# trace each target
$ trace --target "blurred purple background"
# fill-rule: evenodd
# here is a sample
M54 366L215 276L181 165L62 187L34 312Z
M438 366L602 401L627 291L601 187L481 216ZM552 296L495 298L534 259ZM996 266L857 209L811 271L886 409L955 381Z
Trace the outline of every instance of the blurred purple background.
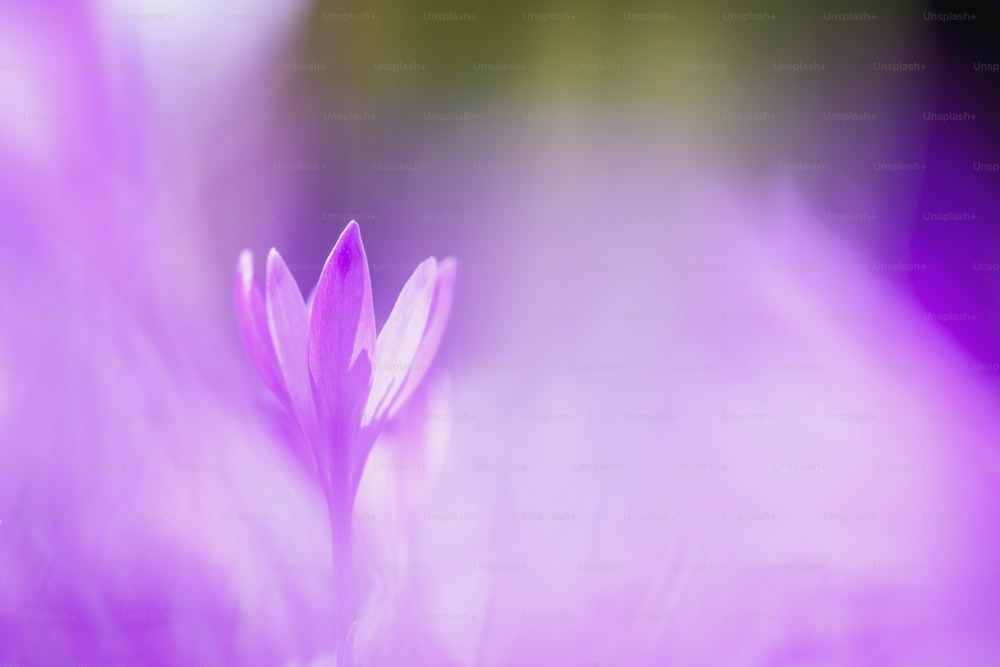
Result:
M180 0L152 5L17 0L0 5L0 538L0 665L332 665L334 609L329 527L321 492L299 459L290 425L245 356L232 311L232 279L239 251L279 248L304 291L312 287L334 242L352 218L362 226L379 326L414 267L427 256L459 258L457 298L435 369L371 454L355 510L356 586L362 602L355 635L359 665L976 665L998 660L997 393L1000 368L997 93L996 4L953 10L911 2L858 10L780 3L750 11L722 4L664 3L632 8L595 0L565 8L278 2L211 8Z

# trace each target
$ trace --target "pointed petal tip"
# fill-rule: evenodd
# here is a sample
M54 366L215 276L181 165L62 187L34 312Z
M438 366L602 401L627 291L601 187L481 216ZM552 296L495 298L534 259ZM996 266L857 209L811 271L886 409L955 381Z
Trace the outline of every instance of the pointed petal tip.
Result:
M363 243L361 238L359 225L352 220L343 230L327 258L322 270L320 279L322 283L323 277L332 267L336 267L342 276L347 274L355 263L360 263L367 278L369 269Z
M272 248L268 253L265 282L265 291L270 299L275 297L275 295L283 292L285 283L292 284L299 296L299 300L302 300L301 290L290 269L282 256L276 249Z
M338 240L337 245L345 239L352 236L356 236L360 238L360 226L353 218L344 228Z
M352 246L363 246L359 224L355 220L351 220L342 232L335 245L335 250L343 245Z
M266 268L265 285L269 286L276 281L282 281L285 276L291 274L282 256L273 246L268 253L266 263Z
M254 278L253 252L249 249L244 249L238 256L236 273L237 277L237 284L244 292L249 291L253 284Z
M428 272L432 281L436 277L438 270L439 272L440 262L433 256L432 256L425 259L417 265L414 271L414 275L420 272Z
M439 271L439 263L435 257L431 256L418 263L408 278L407 283L413 283L413 288L432 289L437 280Z
M268 252L267 257L267 265L270 266L273 262L282 260L280 254L275 247L271 247Z

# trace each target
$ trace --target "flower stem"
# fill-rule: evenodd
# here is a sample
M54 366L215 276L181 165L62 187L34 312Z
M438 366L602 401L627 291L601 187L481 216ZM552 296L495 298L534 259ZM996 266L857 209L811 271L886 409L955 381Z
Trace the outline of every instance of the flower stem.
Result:
M352 630L355 620L355 593L353 583L353 561L351 527L351 503L342 495L327 494L332 552L334 616L337 667L354 667L354 652Z

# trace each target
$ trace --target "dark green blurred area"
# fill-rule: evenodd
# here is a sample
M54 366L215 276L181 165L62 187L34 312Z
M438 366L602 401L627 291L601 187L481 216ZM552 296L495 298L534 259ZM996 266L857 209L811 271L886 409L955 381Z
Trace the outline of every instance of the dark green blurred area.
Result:
M926 6L918 2L875 2L851 7L795 2L741 5L717 2L628 3L588 0L566 3L509 2L406 2L380 0L368 2L317 2L305 25L307 57L328 67L322 75L329 88L351 95L357 102L384 99L460 99L484 97L547 99L587 102L620 95L641 99L696 103L719 98L757 96L772 74L773 61L825 61L831 65L822 85L829 87L856 77L875 57L906 58L926 45L927 23L920 17ZM867 12L878 17L869 21L825 21L824 13ZM720 71L697 72L674 69L676 65L716 63L725 67ZM492 72L474 69L476 63L523 65L522 70ZM410 71L378 71L377 65L414 64L420 68ZM732 17L747 13L772 15L770 19L739 20ZM613 67L602 72L585 69L597 65ZM440 20L449 11L453 20Z
M862 222L832 220L827 223L841 234L898 256L929 192L947 198L961 189L986 195L953 177L974 157L995 155L1000 148L1000 75L975 66L979 63L1000 63L1000 3L996 1L861 0L818 2L643 2L587 0L560 3L373 0L313 3L287 59L318 67L288 77L297 105L288 122L311 159L331 162L330 171L295 176L295 200L303 202L302 219L313 221L316 248L328 248L343 222L354 216L368 226L368 239L384 232L383 253L401 252L399 259L440 250L426 243L426 213L462 212L467 203L533 196L516 178L525 164L552 163L544 178L567 178L581 163L597 172L640 154L659 185L641 197L669 198L669 192L700 187L699 174L708 173L762 192L788 182L820 212L871 212ZM875 172L874 162L932 161L938 171L907 174ZM437 244L481 233L472 223L450 223ZM976 113L975 123L941 123L925 119L925 113ZM421 164L419 171L387 171L375 165L396 161ZM509 171L475 168L474 163L511 160ZM940 13L974 13L975 19L941 19ZM511 70L488 71L479 65L509 65ZM591 181L579 181L580 192L595 187ZM520 189L492 191L518 181Z
M293 58L319 67L290 77L293 88L306 98L304 121L316 124L303 132L310 147L350 164L368 164L374 159L415 159L429 155L416 144L435 146L454 139L471 156L491 137L531 146L541 138L563 140L563 146L592 141L647 144L650 151L672 150L685 141L702 155L714 155L726 166L766 180L776 171L792 171L832 192L855 187L874 159L914 160L923 150L928 128L923 112L967 110L954 99L973 100L997 88L995 75L973 70L974 62L1000 60L996 1L978 0L958 6L913 0L880 0L852 2L645 2L586 0L571 2L464 2L371 0L314 3L303 22ZM996 107L976 103L983 127L994 121ZM942 20L941 12L970 12L975 20ZM853 114L865 120L836 120ZM351 172L343 178L368 178ZM807 165L819 165L813 177ZM888 66L912 68L890 72Z
M943 23L926 20L927 2L891 0L857 3L624 2L593 0L559 3L518 2L455 2L378 0L363 2L316 2L304 21L297 59L322 66L321 71L301 75L293 84L313 102L314 114L371 113L377 121L328 124L342 155L367 156L370 150L362 136L391 140L438 133L472 139L476 132L503 132L512 139L528 137L542 123L548 131L578 138L593 136L675 143L678 136L725 151L728 164L744 163L752 172L777 159L818 160L832 150L892 144L898 137L911 136L921 109L934 106L925 94L942 71ZM861 124L826 124L822 114L857 111L873 113L879 120ZM926 71L891 73L874 71L873 62L927 62ZM465 114L475 118L439 119L432 114ZM797 65L816 69L792 72ZM484 66L512 68L488 71Z

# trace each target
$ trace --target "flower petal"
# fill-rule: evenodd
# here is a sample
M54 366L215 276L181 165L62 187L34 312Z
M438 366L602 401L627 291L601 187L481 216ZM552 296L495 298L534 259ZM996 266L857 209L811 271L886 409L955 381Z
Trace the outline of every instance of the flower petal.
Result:
M371 368L374 362L376 338L371 286L368 264L357 223L352 221L344 230L326 261L316 288L310 316L308 348L308 360L317 406L326 421L326 427L339 429L332 436L335 442L345 438L350 442L352 435L341 430L346 423L352 430L360 426L360 415L371 379Z
M426 331L436 285L437 263L434 258L429 258L418 265L403 287L390 314L378 335L377 344L377 362L374 372L371 391L365 412L366 418L372 422L381 421L398 395L411 368Z
M438 263L433 298L424 334L403 385L388 409L387 418L393 417L417 388L429 369L437 352L446 329L453 302L457 270L457 261L450 256Z
M310 433L315 417L315 413L308 367L307 348L309 325L307 310L298 286L279 253L272 248L267 258L267 298L266 302L267 320L274 351L291 405L291 409L306 433Z
M253 258L251 250L245 250L239 255L234 290L234 300L238 326L244 345L255 368L268 388L288 407L289 402L268 327L263 294L254 279Z

